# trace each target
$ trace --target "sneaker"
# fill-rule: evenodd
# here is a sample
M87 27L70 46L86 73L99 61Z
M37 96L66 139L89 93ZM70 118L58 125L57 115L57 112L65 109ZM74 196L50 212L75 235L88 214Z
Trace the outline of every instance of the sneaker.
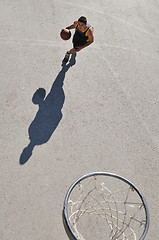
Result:
M66 64L67 63L69 59L70 55L67 51L63 60Z

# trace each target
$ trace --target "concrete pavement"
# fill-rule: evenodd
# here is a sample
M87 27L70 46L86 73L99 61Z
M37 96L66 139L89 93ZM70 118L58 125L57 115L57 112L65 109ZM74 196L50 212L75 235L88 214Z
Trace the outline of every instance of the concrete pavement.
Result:
M67 239L63 226L61 216L65 194L69 186L78 178L87 173L95 171L102 171L113 172L126 178L133 182L143 194L148 204L151 219L150 228L146 239L157 239L159 232L157 227L159 211L158 209L159 183L158 173L159 169L159 85L158 81L159 71L159 6L156 0L132 1L123 0L81 1L77 3L71 0L67 1L48 0L44 1L7 0L0 2L1 9L0 26L0 58L1 64L0 79L1 83L0 132L1 136L0 149L1 172L0 176L1 190L0 205L1 209L0 226L0 239L5 240L34 240ZM72 46L71 41L63 41L59 35L61 29L69 25L83 14L88 20L94 27L95 43L79 52L71 64L64 68L60 65L65 53ZM36 94L40 88L40 99Z

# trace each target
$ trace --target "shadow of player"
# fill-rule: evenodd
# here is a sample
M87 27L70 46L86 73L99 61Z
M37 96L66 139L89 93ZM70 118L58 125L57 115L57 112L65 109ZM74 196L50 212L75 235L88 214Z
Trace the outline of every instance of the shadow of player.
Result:
M38 89L34 94L32 100L33 103L39 105L39 109L35 117L35 118L30 125L28 130L30 142L26 148L25 147L20 157L19 163L24 164L28 161L32 154L33 150L36 145L41 145L47 142L50 138L57 127L62 118L62 112L61 112L65 99L64 91L63 90L63 86L65 75L69 68L75 64L76 60L75 61L76 54L73 54L70 61L67 65L63 63L62 68L55 80L49 93L45 99L46 93L45 89L41 88Z

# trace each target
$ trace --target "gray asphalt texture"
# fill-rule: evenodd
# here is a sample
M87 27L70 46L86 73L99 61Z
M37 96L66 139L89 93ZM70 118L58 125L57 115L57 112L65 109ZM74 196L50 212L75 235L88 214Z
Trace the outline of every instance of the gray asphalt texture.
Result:
M60 0L33 0L29 1L21 0L0 0L1 11L0 18L0 79L1 83L0 96L1 105L0 110L0 172L0 240L34 240L67 239L62 220L62 213L64 197L69 187L76 179L89 172L100 171L112 172L127 178L137 186L144 196L148 204L151 220L147 240L158 239L159 231L158 225L159 211L159 93L159 2L154 0L103 0L99 1L91 0L78 2L71 0L64 1ZM71 24L82 15L86 16L89 22L94 28L95 40L93 44L79 52L66 67L61 66L62 60L66 51L72 48L71 40L63 41L60 37L61 29Z

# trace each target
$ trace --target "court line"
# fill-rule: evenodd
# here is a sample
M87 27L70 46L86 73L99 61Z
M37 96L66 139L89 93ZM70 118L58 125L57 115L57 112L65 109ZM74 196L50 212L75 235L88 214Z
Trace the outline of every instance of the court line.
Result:
M114 77L115 81L119 86L120 87L122 92L126 97L126 98L132 107L132 109L135 114L135 115L138 119L145 129L148 135L148 137L149 135L153 144L154 142L154 148L151 144L151 146L155 152L159 153L159 149L158 138L153 135L152 134L152 133L149 127L149 124L145 122L139 111L136 106L135 107L133 103L132 103L130 94L128 92L125 87L121 84L120 79L117 74L116 71L114 71L112 66L108 59L106 60L105 56L102 50L100 48L102 59L103 57L103 60L108 67L110 71Z
M0 44L11 44L22 45L24 43L34 45L40 45L53 46L60 45L64 44L61 42L61 43L58 41L54 41L42 40L38 39L40 40L25 39L21 39L15 40L17 39L12 39L8 40L0 38Z
M102 46L105 47L111 48L115 48L126 51L129 51L133 53L141 55L146 57L151 58L155 60L159 61L159 58L152 56L151 56L147 54L145 54L134 49L130 49L130 48L123 47L116 45L102 44L104 43L100 44L96 43L97 46L102 47Z
M109 16L109 17L121 22L134 28L142 32L151 36L152 37L159 39L159 36L155 35L156 34L150 33L150 32L127 21L114 15L111 15L104 12L96 9L92 9L84 6L82 6L78 4L69 2L63 1L60 0L61 3L69 4L70 5L75 6L86 9L87 10L102 14L103 15ZM104 8L106 9L110 9L111 11L111 8Z
M126 20L119 18L113 15L111 17L117 20L122 22L127 25L131 25L130 26L135 28L138 29L138 30L143 32L155 38L159 39L159 36L157 36L153 34L148 31L146 31L146 30L135 25L131 23L126 21Z
M10 40L2 39L0 37L0 44L4 44L4 45L8 44L19 45L23 45L23 43L25 43L29 45L36 46L59 46L63 45L63 42L55 41L41 40L23 39L16 40L14 39ZM109 48L114 48L122 50L131 52L146 57L159 61L159 58L142 53L137 51L137 50L124 47L119 46L117 45L113 45L96 43L91 47L96 48L106 47Z
M83 6L79 4L73 3L66 1L56 0L56 2L59 2L71 5L79 8L83 8L90 11L96 12L102 14L104 14L104 12L96 9L92 9L88 7Z

